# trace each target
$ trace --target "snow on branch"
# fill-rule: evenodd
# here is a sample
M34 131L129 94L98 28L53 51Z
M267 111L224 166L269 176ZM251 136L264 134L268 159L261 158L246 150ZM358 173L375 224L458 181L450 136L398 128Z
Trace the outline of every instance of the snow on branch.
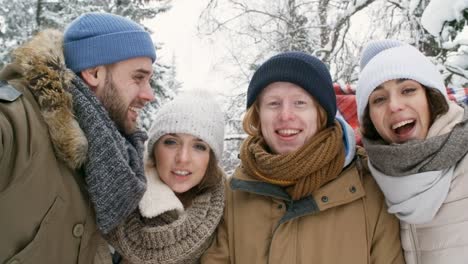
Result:
M432 0L426 8L422 16L421 21L422 24L425 29L434 36L438 36L441 32L444 25L447 21L460 20L463 18L463 10L468 8L468 0L450 0L449 2L445 0Z

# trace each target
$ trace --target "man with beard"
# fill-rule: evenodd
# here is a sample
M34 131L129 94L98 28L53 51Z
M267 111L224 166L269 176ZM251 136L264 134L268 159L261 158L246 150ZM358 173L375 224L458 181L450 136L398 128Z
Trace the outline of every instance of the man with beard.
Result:
M120 16L103 13L87 13L77 18L68 26L63 34L55 30L44 30L13 52L13 61L0 72L0 213L0 263L93 263L110 261L110 253L98 254L100 248L107 249L101 235L108 233L136 209L146 187L142 161L143 143L147 137L137 126L138 113L147 102L154 100L150 79L153 73L152 65L156 58L154 45L149 34L139 24Z

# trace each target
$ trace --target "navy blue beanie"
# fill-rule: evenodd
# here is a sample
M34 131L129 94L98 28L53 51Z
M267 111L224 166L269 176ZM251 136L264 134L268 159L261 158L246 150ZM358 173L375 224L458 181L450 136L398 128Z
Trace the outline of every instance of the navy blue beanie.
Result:
M332 80L327 66L317 58L302 52L285 52L272 57L262 64L255 72L250 82L247 93L247 109L253 104L263 89L270 84L276 82L288 82L296 84L305 90L317 100L327 113L327 127L333 125L337 109L336 104L336 96L334 92Z
M72 21L65 31L64 36L64 54L67 67L76 73L86 69L101 65L106 65L137 57L150 57L154 63L156 59L155 47L148 32L145 31L143 27L131 20L120 16L107 13L98 13L91 12L82 15Z

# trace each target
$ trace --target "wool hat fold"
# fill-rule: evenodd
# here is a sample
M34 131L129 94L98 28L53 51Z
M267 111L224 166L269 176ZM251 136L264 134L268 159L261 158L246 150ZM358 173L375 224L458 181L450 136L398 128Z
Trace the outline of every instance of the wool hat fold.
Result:
M67 67L76 73L86 69L101 65L106 65L133 58L140 57L149 57L154 62L156 58L155 48L149 33L145 31L143 27L130 19L117 15L106 13L91 12L81 15L69 24L64 33L64 54Z
M333 125L336 112L336 98L333 87L333 83L327 66L317 58L306 53L293 51L281 53L272 57L262 64L255 72L250 82L247 93L247 109L256 101L258 96L265 87L274 82L288 82L296 84L308 92L324 108L327 113L327 126Z
M224 141L224 128L225 126L224 115L220 107L214 99L212 94L203 90L191 90L178 95L175 99L161 107L156 114L153 124L149 131L149 139L147 144L148 158L154 160L153 150L155 144L163 135L173 133L183 133L192 135L201 139L208 144L215 154L217 161L221 161L222 157Z
M404 79L408 79L416 81L429 88L433 88L439 91L447 98L447 93L442 76L434 64L416 48L408 44L395 40L386 39L369 42L363 50L360 62L361 71L356 91L356 97L358 118L361 125L365 109L368 104L370 94L380 85L389 80Z

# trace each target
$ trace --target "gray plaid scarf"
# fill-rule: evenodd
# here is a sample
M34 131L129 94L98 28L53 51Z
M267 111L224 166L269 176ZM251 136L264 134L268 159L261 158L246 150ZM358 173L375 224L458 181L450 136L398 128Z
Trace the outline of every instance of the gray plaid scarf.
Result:
M144 132L138 131L126 137L122 136L102 105L80 78L76 77L72 82L73 86L69 89L73 97L73 103L74 113L79 124L87 138L89 146L87 160L84 165L85 179L90 198L93 203L96 214L98 228L105 234L109 232L130 215L137 208L138 204L146 189L146 180L143 167L143 144L147 137Z

